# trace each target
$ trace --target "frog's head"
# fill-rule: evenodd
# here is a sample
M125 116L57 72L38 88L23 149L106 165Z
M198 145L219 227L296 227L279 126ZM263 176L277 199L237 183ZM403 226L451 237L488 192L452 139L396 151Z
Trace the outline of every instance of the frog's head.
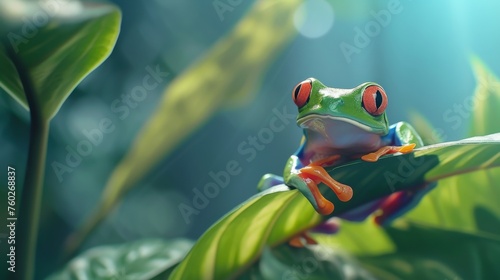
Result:
M385 135L388 133L388 122L385 111L388 103L387 95L381 86L375 83L370 82L364 83L352 89L337 89L327 87L317 80L312 77L298 84L292 92L292 97L299 110L297 120L297 124L307 132L313 133L318 137L325 139L337 140L344 139L340 142L347 142L351 139L361 138L359 141L370 138L366 136Z

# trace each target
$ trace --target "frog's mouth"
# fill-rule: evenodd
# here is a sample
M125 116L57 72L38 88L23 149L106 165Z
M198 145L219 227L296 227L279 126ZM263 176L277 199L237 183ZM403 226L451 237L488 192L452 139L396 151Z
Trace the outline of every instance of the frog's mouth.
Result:
M382 134L378 130L363 124L354 120L342 117L338 117L325 115L312 114L303 117L297 121L298 125L303 128L313 129L319 132L321 131L325 131L327 128L332 127L336 130L337 129L335 124L342 122L358 128L371 133Z
M382 136L385 133L379 129L370 127L350 119L341 117L318 115L308 115L296 121L304 130L307 140L305 151L307 155L310 159L314 160L335 154L351 154L371 152L382 146Z

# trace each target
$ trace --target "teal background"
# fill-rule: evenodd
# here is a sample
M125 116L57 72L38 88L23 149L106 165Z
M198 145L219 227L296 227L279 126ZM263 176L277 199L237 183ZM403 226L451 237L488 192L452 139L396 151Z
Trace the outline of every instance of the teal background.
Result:
M298 146L302 131L292 122L276 133L262 151L257 151L253 160L247 161L248 155L239 153L238 146L267 127L274 116L273 109L296 113L290 93L295 84L309 77L314 77L331 87L350 88L366 81L374 81L383 86L389 97L388 115L390 122L409 121L408 112L417 111L427 117L436 128L441 129L445 140L462 139L470 121L467 108L460 114L457 107L466 105L476 85L470 63L471 56L475 55L482 59L494 73L500 73L499 1L399 1L400 12L392 15L387 25L369 39L369 43L347 59L340 47L343 42L355 46L356 28L363 30L375 19L371 12L381 13L392 1L330 1L326 2L334 13L330 18L324 9L310 10L303 27L314 32L327 28L326 33L314 39L300 33L272 63L253 99L241 106L233 106L218 113L188 138L131 191L120 205L89 239L84 248L101 244L116 243L148 237L170 238L183 236L195 239L221 216L256 192L256 185L262 175L270 172L280 175L288 157ZM40 240L49 240L40 243L38 252L45 257L38 270L43 275L53 271L55 264L49 257L61 250L62 240L88 216L98 200L108 177L156 106L164 89L190 65L199 59L244 16L254 1L245 1L219 16L212 1L157 1L144 2L134 1L114 1L123 11L122 31L114 52L107 61L83 81L68 99L52 122L49 144ZM29 125L29 114L6 94L0 94L0 156L2 165L15 166L18 171L18 186L22 186L27 153ZM60 183L50 164L64 161L67 145L74 148L85 137L81 131L95 129L103 117L109 117L116 126L73 172L64 174ZM157 65L169 73L168 79L122 120L109 108L113 101L142 81L146 66ZM213 180L208 173L223 170L230 161L238 162L241 170L199 214L191 216L187 224L178 208L181 202L192 206L195 188L200 189ZM219 81L224 82L224 72Z

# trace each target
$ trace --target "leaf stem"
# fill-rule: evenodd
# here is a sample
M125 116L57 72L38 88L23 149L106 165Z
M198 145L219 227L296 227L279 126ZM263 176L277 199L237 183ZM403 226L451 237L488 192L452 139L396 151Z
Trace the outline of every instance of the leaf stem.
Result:
M28 71L21 59L10 44L5 44L8 56L16 68L25 92L30 110L30 136L28 158L25 176L24 186L22 191L19 212L18 221L18 263L19 279L29 280L34 279L36 249L43 190L44 175L49 131L49 120L45 119L41 111L35 90Z
M24 187L22 192L20 213L18 221L20 226L19 237L20 256L19 263L20 271L24 274L22 278L28 280L34 278L35 260L38 232L43 190L43 186L49 127L49 123L43 121L35 123L32 118L30 133L29 156L26 171Z

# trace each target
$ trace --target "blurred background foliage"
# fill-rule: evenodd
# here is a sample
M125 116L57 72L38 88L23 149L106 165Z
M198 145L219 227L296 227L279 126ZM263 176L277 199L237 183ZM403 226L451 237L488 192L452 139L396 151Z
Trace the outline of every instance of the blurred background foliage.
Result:
M255 186L263 173L281 174L286 159L298 146L302 131L291 122L283 131L274 133L272 140L248 162L248 156L237 151L239 146L268 126L275 114L273 109L296 112L289 93L295 84L308 77L315 77L331 87L351 88L365 81L375 81L384 87L390 98L388 113L391 122L409 119L409 112L416 111L426 117L440 132L441 139L446 141L459 139L468 132L471 116L466 103L477 85L469 61L473 54L479 56L494 73L500 73L500 41L496 36L500 21L496 13L500 7L499 2L482 0L474 2L448 0L433 4L406 0L373 1L353 4L348 1L332 0L314 0L298 1L289 16L294 29L288 40L277 33L274 38L284 42L279 52L268 54L265 47L258 52L265 60L253 59L257 65L247 68L261 73L239 73L238 83L234 82L234 70L228 66L247 59L251 52L221 51L219 41L232 31L257 1L202 1L113 1L123 12L122 30L113 54L77 87L52 122L48 152L43 210L40 231L38 274L47 275L59 265L54 261L62 250L63 240L83 223L96 206L113 170L126 155L136 137L158 106L172 92L167 89L210 54L219 53L219 66L209 70L218 83L196 88L207 98L190 98L183 101L201 107L215 96L220 96L213 115L206 115L195 128L143 177L89 238L81 249L103 244L113 244L145 238L167 238L184 237L195 239L221 216L256 192ZM2 163L14 165L22 175L27 157L29 122L28 112L6 94L0 94L0 156ZM180 202L191 206L194 192L213 180L208 173L226 169L227 163L233 160L240 164L242 172L231 177L228 185L187 223L179 210ZM116 127L113 132L104 135L102 142L69 173L64 173L61 181L51 166L53 162L65 163L68 147L75 149L79 142L86 139L83 131L97 129L102 118L110 118ZM141 101L135 107L129 106L128 114L114 112L111 105L142 83L148 67L168 72L168 76ZM390 19L361 46L358 36L376 20L377 15L397 4L399 13L390 13ZM170 127L191 117L186 110L179 109L157 132L168 135ZM238 84L246 81L247 75L253 77L248 98L233 100L241 94ZM341 50L344 43L357 47L357 52L347 56ZM246 47L248 41L236 40L228 45ZM286 19L279 19L269 25L278 26L282 22L286 31ZM254 28L255 36L266 33L266 29ZM272 12L281 5L270 5L266 8ZM22 185L23 177L18 175L18 186Z

